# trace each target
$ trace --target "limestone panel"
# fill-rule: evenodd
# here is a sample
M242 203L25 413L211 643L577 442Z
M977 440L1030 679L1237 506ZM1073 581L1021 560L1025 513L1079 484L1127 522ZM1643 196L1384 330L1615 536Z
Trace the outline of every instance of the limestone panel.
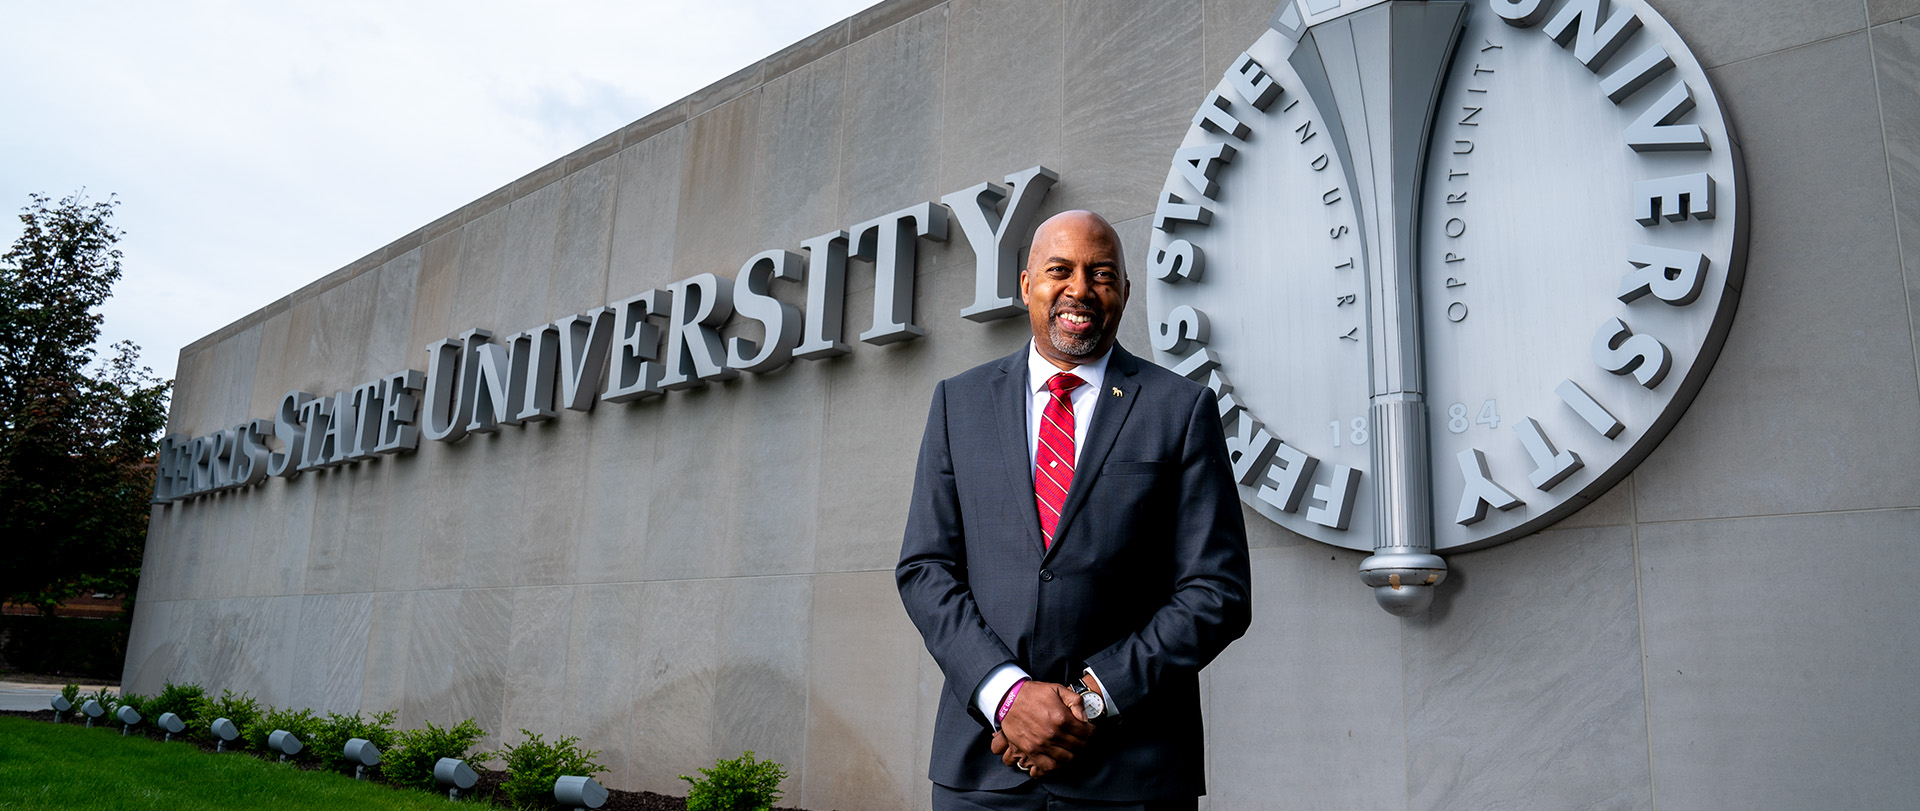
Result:
M365 664L359 708L370 713L390 710L398 712L403 708L406 689L414 591L383 591L372 595L366 641Z
M389 261L369 275L377 275L376 297L367 340L367 349L356 375L336 389L373 380L400 369L425 368L424 343L415 347L413 340L414 314L417 308L415 297L421 272L422 250L415 248ZM250 413L259 416L270 416L270 410Z
M496 740L518 741L520 728L543 734L550 740L562 734L553 731L565 722L567 711L563 696L568 683L570 630L573 617L574 589L571 585L552 587L520 588L512 589L512 620L507 642L504 719L496 733Z
M744 575L804 573L812 569L819 527L816 522L821 491L822 437L827 414L827 375L817 365L803 361L765 375L747 375L728 396L738 401L739 415L734 421L729 439L733 446L731 456L738 464L727 477L733 514L729 524L727 572Z
M1774 0L1763 6L1740 0L1667 0L1653 3L1662 16L1671 22L1704 67L1715 67L1817 41L1863 28L1866 23L1866 9L1863 3L1835 3L1818 0Z
M477 327L493 330L503 329L502 297L497 293L507 284L509 240L512 212L510 207L497 208L466 223L459 231L459 239L453 284L443 293L451 303L450 321L445 327L447 334L443 338L456 338L460 332ZM439 339L429 336L427 343Z
M734 519L739 508L727 483L743 463L728 438L734 433L741 413L738 395L742 380L664 394L659 405L647 404L637 408L652 413L653 420L648 429L657 433L650 490L633 496L648 499L646 542L640 549L646 579L717 577L729 574Z
M163 680L199 683L209 688L217 681L221 688L258 692L257 678L243 682L230 666L235 658L231 643L215 635L213 616L218 601L204 600L183 600L175 603L174 621L184 632L181 636L187 641L157 677Z
M474 433L457 443L443 443L447 450L441 469L465 468L460 488L452 492L460 515L458 534L444 540L458 561L455 585L462 587L510 586L519 582L523 546L528 542L526 516L521 510L522 486L520 472L526 457L535 446L521 429L504 426L496 433Z
M429 241L421 249L421 266L415 289L415 303L406 358L425 359L425 347L436 341L457 337L458 331L468 327L454 324L453 316L455 295L461 284L460 271L464 229L458 229Z
M176 664L182 649L187 643L182 620L176 609L183 604L175 601L148 600L143 590L132 618L121 684L125 690L147 695L156 694L178 669Z
M751 253L770 248L798 249L799 241L846 226L842 219L840 185L842 120L848 115L844 107L845 63L843 52L837 51L768 82L758 91L759 125L755 183L751 207L734 224L733 243L740 252L735 268Z
M186 550L192 546L183 516L186 512L179 504L148 508L148 527L146 531L146 550L140 562L140 593L137 600L144 605L145 600L186 600Z
M330 593L367 590L372 584L372 560L349 549L350 525L354 517L354 492L365 488L357 482L372 477L362 464L304 473L300 486L312 492L314 508L303 589L307 593Z
M252 530L255 541L249 550L248 567L252 595L291 595L304 593L304 581L308 566L308 549L312 533L315 510L315 485L310 477L303 475L300 479L272 482L249 493L247 497L259 499Z
M358 593L375 590L378 579L378 567L382 548L389 539L387 535L388 504L395 496L390 487L389 468L394 466L389 458L358 462L340 470L341 486L347 489L345 514L316 520L316 538L321 525L330 524L342 527L333 591ZM310 586L307 593L321 591Z
M215 549L207 579L212 595L227 596L244 593L248 583L250 549L254 541L251 532L257 505L252 490L239 490L211 497L216 507L215 526L209 537L203 536L200 542L212 544Z
M199 684L216 693L223 689L249 693L263 704L286 706L293 701L293 629L299 626L301 597L266 597L192 601L181 605L191 618L188 646L177 659L177 674L165 674L162 678Z
M214 511L209 503L191 503L187 505L176 504L171 508L174 513L169 535L174 544L170 558L172 569L169 580L177 599L197 599L210 589L205 582L211 560L204 538Z
M1907 18L1897 23L1880 26L1871 31L1880 105L1892 179L1896 221L1901 238L1901 252L1906 281L1909 314L1920 313L1920 19ZM1920 14L1920 1L1908 6L1909 13ZM1920 333L1915 333L1916 344L1920 344Z
M482 467L474 460L483 454L482 443L465 440L455 443L421 441L424 449L418 456L432 465L423 480L420 507L425 516L419 541L418 588L446 588L468 584L461 580L466 558L471 552L471 538L475 531L487 531L486 516L475 522L476 510L497 510L494 503L470 504L464 496L477 488L473 481Z
M910 808L928 793L924 769L917 767L915 753L931 744L916 737L914 723L874 723L875 719L907 719L917 713L921 638L903 610L891 571L886 571L814 576L808 639L806 733L807 772L803 787L791 794L798 806L810 808Z
M619 177L609 261L608 301L622 299L681 277L673 275L673 259L687 127L683 125L665 130L619 153Z
M1920 0L1867 0L1867 6L1870 22L1876 25L1886 22L1903 19L1920 14Z
M282 396L289 389L283 384L288 375L284 365L291 315L289 311L283 311L266 319L260 324L261 336L253 379L253 385L246 413L251 417L273 419ZM175 390L177 398L182 389L177 380Z
M461 295L491 295L496 297L492 320L477 322L472 325L492 330L495 341L553 319L548 300L549 283L556 275L557 241L560 215L566 199L566 183L554 182L541 187L512 202L505 210L508 214L504 260L499 283L489 288L462 288Z
M937 199L939 194L942 96L945 64L946 7L935 7L851 44L846 50L846 109L842 139L842 178L840 210L847 224L860 222L921 202Z
M374 596L369 593L356 594L314 595L298 598L300 615L294 639L292 696L295 704L313 709L318 715L330 712L352 713L359 710L362 697Z
M1060 206L1093 210L1116 222L1151 212L1169 163L1207 89L1219 78L1204 66L1201 21L1187 4L1140 4L1119 8L1094 0L1068 0L1065 6L1063 51L1069 54L1098 54L1101 58L1068 60L1063 103L1062 166L1057 167L1070 182L1056 190Z
M1404 682L1398 651L1402 644L1402 622L1380 610L1354 573L1362 554L1315 545L1253 551L1253 621L1246 635L1230 646L1207 670L1211 710L1207 715L1208 795L1217 808L1264 808L1276 797L1288 797L1297 806L1360 809L1404 808L1407 778L1405 729L1398 721Z
M715 760L717 681L721 668L722 631L719 618L726 602L726 584L718 579L650 582L638 591L638 611L629 634L616 638L631 640L636 662L621 690L608 697L610 717L635 721L627 765L631 788L679 794L686 785L676 778ZM599 587L623 591L625 586Z
M1210 75L1217 77L1224 74L1236 58L1268 30L1268 20L1280 4L1266 0L1205 0L1202 10L1205 45L1204 69Z
M289 385L319 395L328 395L361 381L357 379L367 353L371 322L379 292L379 274L363 272L292 306L288 329L289 340L282 361L291 378L285 380Z
M1450 575L1430 613L1407 621L1405 638L1407 783L1411 808L1652 808L1652 794L1647 762L1647 701L1644 688L1632 533L1625 527L1551 531L1483 551L1449 557Z
M1027 322L1017 318L977 324L951 314L922 321L929 331L925 338L877 347L855 342L853 354L819 363L828 376L828 407L820 468L822 484L814 569L818 572L891 570L897 562L917 454L935 382L1016 350L1031 336ZM921 301L946 302L971 300L972 273L948 271L919 276ZM871 296L852 296L847 303L848 325L864 325L871 319Z
M499 734L505 701L506 655L513 606L511 592L504 589L459 589L422 591L415 594L409 644L405 694L400 716L404 726L417 727L429 721L444 727L471 717L495 739Z
M439 516L429 516L425 508L429 484L434 476L437 456L430 453L403 453L374 462L370 486L378 489L383 497L375 500L377 511L367 519L373 526L367 531L373 536L374 590L386 592L412 588L419 583L422 570L423 538L428 524L438 522Z
M563 411L558 418L506 430L516 433L519 477L508 500L518 502L518 513L514 518L516 533L507 557L515 567L509 580L517 585L550 585L570 582L575 569L574 560L581 538L589 481L593 475L586 463L594 435L594 423L576 412Z
M753 250L741 236L752 233L745 220L753 209L753 183L759 137L758 94L749 94L725 103L688 122L672 256L673 280L709 271L728 277Z
M136 602L177 600L173 581L175 568L171 564L170 558L180 548L180 542L171 531L173 511L155 504L149 508L149 519L147 538L142 554L141 568L142 576L136 589Z
M1143 286L1137 290L1142 294L1138 300L1128 297L1117 342L1137 356L1153 363L1153 352L1150 340L1151 318L1148 312L1145 285L1155 283L1147 269L1146 252L1149 246L1151 218L1143 216L1116 223L1115 229L1122 243L1123 259L1127 270L1129 285L1136 281Z
M1714 72L1745 140L1751 212L1751 253L1739 309L1720 359L1686 417L1636 472L1637 515L1641 521L1920 505L1920 478L1912 475L1912 461L1920 452L1920 386L1913 376L1886 371L1914 368L1913 333L1898 328L1908 317L1889 201L1886 149L1881 137L1867 38L1863 32L1740 63Z
M169 403L168 432L192 435L203 433L202 426L204 422L202 401L208 398L215 389L210 378L215 353L208 347L190 351L182 351L176 364L175 381L175 393Z
M1912 722L1920 713L1909 676L1920 668L1920 633L1909 620L1916 603L1907 576L1920 552L1920 512L1911 509L1644 525L1639 530L1654 787L1662 809L1755 808L1889 808L1905 806L1920 789L1910 754L1920 750L1920 733Z
M206 401L202 427L195 435L210 433L239 424L253 414L247 410L250 403L255 372L258 365L262 334L261 326L255 325L224 339L213 347L213 379L208 381L210 397Z
M1568 518L1553 526L1557 529L1568 529L1627 524L1633 522L1633 490L1634 478L1630 475L1624 480Z
M648 541L649 512L656 473L656 446L663 431L658 401L644 401L638 404L601 404L592 414L594 438L586 450L587 481L578 539L575 549L575 583L636 582L647 577L644 548ZM586 419L588 415L569 412L562 419ZM659 477L664 480L674 475L670 472Z
M661 715L665 708L646 704L635 687L641 653L645 583L623 583L615 585L589 585L576 587L566 634L565 685L557 699L562 713L553 735L574 735L603 753L599 761L610 769L601 781L610 786L632 789L640 785L635 772L636 761L632 746L637 736L698 724L697 718L669 719Z
M1061 159L1062 97L1067 57L1059 27L1063 12L1062 0L955 0L948 4L947 66L941 132L941 195L985 181L1000 181L1005 175L1039 164L1058 169Z
M808 636L813 580L805 575L770 577L736 577L720 581L724 596L719 617L712 747L706 760L737 757L744 751L754 751L758 759L778 761L797 774L807 767L804 757L808 690ZM798 788L796 780L783 786L790 792Z
M554 262L545 297L548 305L545 320L550 321L606 304L610 299L607 288L608 269L620 165L618 158L608 157L568 175L563 182L565 195L559 217Z

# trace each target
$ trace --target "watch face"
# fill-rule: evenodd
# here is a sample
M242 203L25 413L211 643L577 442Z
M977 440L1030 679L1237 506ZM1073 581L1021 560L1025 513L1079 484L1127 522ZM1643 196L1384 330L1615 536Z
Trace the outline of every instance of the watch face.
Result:
M1081 693L1082 706L1088 720L1093 720L1104 714L1104 701L1099 694L1091 692Z

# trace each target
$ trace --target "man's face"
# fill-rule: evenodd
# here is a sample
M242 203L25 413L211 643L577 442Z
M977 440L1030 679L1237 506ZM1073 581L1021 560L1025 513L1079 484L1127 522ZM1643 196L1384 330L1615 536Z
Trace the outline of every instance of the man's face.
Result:
M1114 344L1130 289L1117 236L1105 221L1091 212L1069 211L1047 220L1037 231L1028 264L1021 277L1022 299L1028 309L1037 351L1055 365L1066 369L1097 359Z

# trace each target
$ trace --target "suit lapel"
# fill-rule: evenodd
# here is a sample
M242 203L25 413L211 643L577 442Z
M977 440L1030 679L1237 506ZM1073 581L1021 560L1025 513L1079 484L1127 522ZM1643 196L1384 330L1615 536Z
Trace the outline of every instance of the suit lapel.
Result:
M991 394L993 406L998 414L1001 454L1010 489L1020 504L1017 511L1035 548L1045 548L1039 525L1038 508L1034 492L1032 464L1028 449L1027 411L1031 394L1027 387L1026 355L1028 350L1024 347L1003 361L1001 367L1003 374L994 381Z
M1107 370L1103 391L1095 393L1102 398L1096 407L1074 470L1073 480L1055 530L1055 540L1046 557L1050 558L1069 535L1068 530L1084 503L1138 396L1139 385L1134 378L1137 360L1116 343ZM1035 506L1035 526L1038 520Z

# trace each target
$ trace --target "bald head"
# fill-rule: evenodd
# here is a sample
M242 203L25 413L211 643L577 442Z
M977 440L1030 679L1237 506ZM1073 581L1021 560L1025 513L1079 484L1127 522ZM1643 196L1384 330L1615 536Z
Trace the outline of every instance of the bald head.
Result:
M1038 227L1021 281L1022 300L1029 312L1036 350L1055 365L1065 370L1098 359L1113 346L1130 289L1125 273L1122 248L1117 233L1105 219L1091 211L1075 210L1054 215Z
M1041 223L1036 229L1028 260L1028 267L1033 267L1036 262L1044 260L1043 249L1050 247L1055 238L1080 239L1095 237L1105 240L1114 250L1114 256L1123 278L1125 274L1124 261L1117 232L1105 218L1094 212L1086 210L1067 210L1054 215Z

